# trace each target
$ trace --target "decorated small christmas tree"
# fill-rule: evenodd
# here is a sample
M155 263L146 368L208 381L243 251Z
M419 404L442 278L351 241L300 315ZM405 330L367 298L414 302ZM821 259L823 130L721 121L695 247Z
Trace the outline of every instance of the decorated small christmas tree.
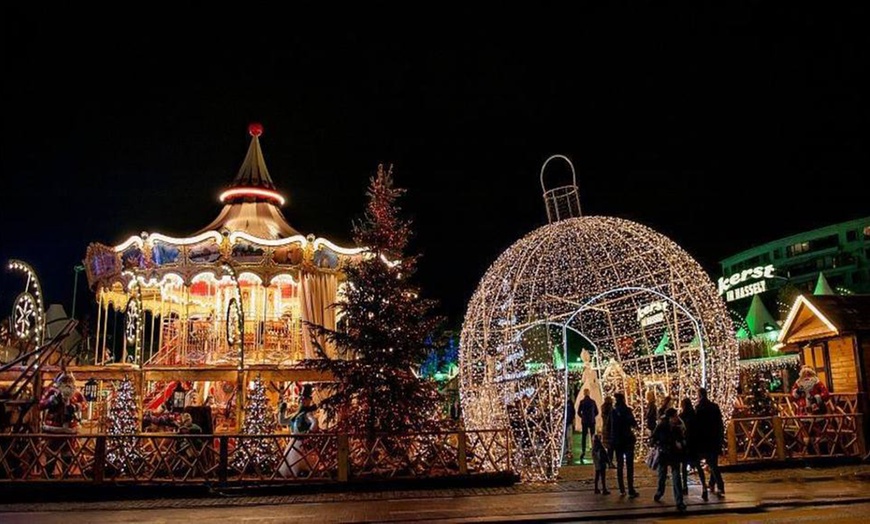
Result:
M346 267L347 288L336 307L344 314L347 330L339 331L308 323L320 358L310 364L333 375L336 380L324 386L327 396L319 405L326 412L327 420L340 432L363 432L370 437L377 433L397 434L432 429L436 424L440 398L434 382L418 378L415 374L437 343L431 338L442 321L431 313L435 301L421 298L418 289L410 282L416 268L417 257L404 254L411 236L410 222L402 218L396 201L405 191L393 186L392 169L379 164L376 176L372 178L367 193L369 199L363 220L354 224L354 239L357 244L366 248L365 256ZM325 349L324 339L336 348L338 359Z
M752 396L749 400L749 410L752 416L759 417L766 417L776 415L776 407L769 393L770 385L770 377L768 371L759 371L755 376L752 382L751 391Z
M242 433L253 435L272 434L275 428L275 416L268 403L265 386L259 374L255 379L253 387L248 391L245 408L245 415ZM233 459L233 466L240 471L252 466L261 470L267 470L276 463L278 452L274 439L239 439L239 444Z
M134 389L129 377L125 377L115 392L108 418L107 462L123 474L132 464L134 459L140 455L136 446L138 438L131 436L124 436L136 434L138 430L138 413Z

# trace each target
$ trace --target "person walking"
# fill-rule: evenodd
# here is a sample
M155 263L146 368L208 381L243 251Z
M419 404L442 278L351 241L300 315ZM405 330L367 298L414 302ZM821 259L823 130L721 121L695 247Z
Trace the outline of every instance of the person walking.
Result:
M652 442L658 449L658 463L657 467L658 475L657 489L653 499L658 503L663 496L669 469L672 474L673 492L676 506L679 511L683 511L687 508L683 500L683 495L681 473L681 464L683 460L686 446L685 435L685 430L676 408L668 408L653 433Z
M590 396L590 391L588 388L583 390L584 398L579 402L578 409L578 414L581 419L581 452L580 461L582 465L585 455L587 447L587 433L589 436L591 445L591 438L595 435L596 419L599 412L597 404Z
M657 412L657 417L659 420L665 417L667 410L673 407L672 404L673 401L671 395L666 395L662 400L661 404ZM656 424L658 426L658 420Z
M602 423L601 438L603 445L607 448L610 459L612 462L612 451L609 445L610 438L609 437L610 432L609 427L610 421L610 417L613 407L613 398L608 395L603 401L600 411Z
M623 472L624 468L627 476L628 488L628 495L633 498L639 496L634 486L634 451L636 440L634 430L638 425L631 408L626 403L624 392L614 394L615 404L610 416L609 443L610 447L617 459L617 481L621 496L626 494Z
M564 444L563 465L570 465L573 461L573 445L574 423L576 416L573 399L573 395L569 394L566 400L565 434Z
M684 460L681 465L683 495L688 495L688 469L690 466L697 472L702 489L702 500L708 501L708 491L703 468L700 467L700 456L697 450L698 442L698 427L696 417L696 413L690 398L686 397L681 401L681 409L679 416L686 430L686 449L684 453Z
M695 422L697 427L695 448L700 458L704 459L708 467L710 476L708 485L710 491L716 493L717 487L719 496L724 495L724 482L718 465L718 461L724 440L724 425L721 411L719 406L708 398L708 391L704 388L700 388L698 393L699 398L695 411Z
M645 420L645 427L647 431L646 436L651 437L652 433L657 425L659 419L657 406L656 405L656 396L654 390L651 389L646 391L646 404L644 422Z
M597 494L601 493L606 495L610 493L606 486L606 469L610 465L610 460L608 452L603 443L601 435L597 433L593 436L592 451L593 463L595 472L594 483L595 487L594 492ZM599 490L599 479L601 483L601 487Z

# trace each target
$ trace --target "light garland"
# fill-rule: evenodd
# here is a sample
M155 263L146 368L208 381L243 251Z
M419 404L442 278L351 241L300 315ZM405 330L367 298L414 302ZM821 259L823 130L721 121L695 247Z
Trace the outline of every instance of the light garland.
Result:
M219 197L219 201L224 204L227 199L240 197L245 198L252 198L260 197L272 200L280 206L282 206L286 203L286 199L282 195L275 191L261 188L247 187L238 187L224 191Z
M770 372L790 368L799 368L801 364L800 356L797 354L786 355L773 357L741 360L739 362L740 371L746 373Z
M565 421L567 383L566 348L579 350L582 339L594 354L593 362L606 395L622 390L639 420L643 416L645 390L658 387L675 398L696 397L698 388L705 386L711 399L719 404L723 413L730 414L738 380L738 349L730 316L710 279L694 259L671 240L643 225L612 217L579 217L558 221L533 231L505 251L488 270L469 303L462 331L460 360L462 405L467 427L473 429L510 426L515 444L515 465L525 480L554 480L561 462Z
M244 367L244 313L238 276L232 266L228 264L224 264L220 267L227 273L233 284L231 289L232 297L227 304L226 315L226 339L229 347L238 346L238 358L237 369L241 371Z

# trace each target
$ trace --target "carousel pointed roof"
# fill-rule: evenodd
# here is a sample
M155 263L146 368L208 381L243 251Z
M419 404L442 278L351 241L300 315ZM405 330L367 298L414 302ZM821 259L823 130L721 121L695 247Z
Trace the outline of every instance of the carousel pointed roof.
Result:
M249 187L258 188L262 188L274 191L276 188L271 178L265 162L260 144L259 139L263 131L262 125L254 123L249 126L249 132L252 137L248 150L242 165L232 184L232 187L239 188Z
M220 201L226 205L217 218L197 234L209 231L243 232L258 238L274 240L301 234L288 224L279 207L285 203L285 199L277 190L266 165L259 140L264 128L259 124L250 124L249 129L251 141L243 163L232 183L220 196Z

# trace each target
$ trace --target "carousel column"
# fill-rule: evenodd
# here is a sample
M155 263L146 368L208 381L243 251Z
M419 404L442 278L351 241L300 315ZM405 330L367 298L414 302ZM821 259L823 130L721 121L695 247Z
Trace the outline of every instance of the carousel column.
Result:
M236 396L237 400L236 411L236 432L239 433L243 430L244 405L246 401L247 379L247 374L241 366L240 367L237 373L237 391Z
M188 348L189 326L190 318L189 314L190 292L189 286L185 283L183 297L184 295L184 318L182 324L182 330L181 361L178 363L186 363L187 359L186 357Z
M264 283L263 290L263 295L262 322L263 326L262 331L262 339L261 346L263 349L264 355L264 359L267 350L266 346L267 336L267 328L269 320L267 313L267 308L268 288Z
M100 338L100 333L102 310L102 290L100 289L97 294L98 308L98 314L96 328L95 346L94 361L94 366L99 365L99 361L98 354L99 356Z
M151 315L151 325L150 338L148 352L149 357L146 361L143 354L143 367L145 362L147 362L153 356L154 340L154 335L156 320L156 316L154 311L152 308Z
M137 394L137 414L138 412L137 428L136 432L138 433L142 431L142 422L144 415L143 407L144 409L145 387L145 374L144 370L140 368L134 376L135 380L134 386L135 386Z
M101 362L105 363L106 342L108 322L109 303L110 302L106 301L105 306L103 326L103 338L101 346Z
M158 356L163 346L163 341L164 337L165 325L164 306L165 302L163 290L161 288L160 314L160 323L159 321L160 328L158 336Z

